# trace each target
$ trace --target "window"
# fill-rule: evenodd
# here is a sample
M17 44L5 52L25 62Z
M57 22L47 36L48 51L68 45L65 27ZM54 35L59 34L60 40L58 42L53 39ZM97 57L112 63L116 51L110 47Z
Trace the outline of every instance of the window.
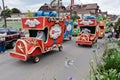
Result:
M17 34L18 32L18 30L14 29L9 29L10 34Z
M80 31L81 30L84 28L88 28L86 29L90 30L91 35L92 34L95 34L96 30L96 27L94 26L83 26L85 27L80 27Z
M3 28L4 29L0 29L0 34L3 34L7 32L9 30L7 30Z

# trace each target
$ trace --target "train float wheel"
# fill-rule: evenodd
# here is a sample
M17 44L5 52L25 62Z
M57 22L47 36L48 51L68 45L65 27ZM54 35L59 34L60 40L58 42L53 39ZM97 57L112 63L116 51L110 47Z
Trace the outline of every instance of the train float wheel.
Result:
M61 46L58 48L60 52L61 51L63 50L63 46Z
M40 61L40 57L38 56L36 56L32 58L32 60L34 63L38 63Z
M69 40L71 40L71 38L73 37L69 36Z
M81 46L79 43L78 46Z

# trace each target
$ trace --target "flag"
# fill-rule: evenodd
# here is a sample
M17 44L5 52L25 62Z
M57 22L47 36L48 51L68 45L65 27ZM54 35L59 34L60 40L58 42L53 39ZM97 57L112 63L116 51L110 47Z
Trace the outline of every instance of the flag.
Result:
M74 5L74 0L71 0L71 8L73 11Z

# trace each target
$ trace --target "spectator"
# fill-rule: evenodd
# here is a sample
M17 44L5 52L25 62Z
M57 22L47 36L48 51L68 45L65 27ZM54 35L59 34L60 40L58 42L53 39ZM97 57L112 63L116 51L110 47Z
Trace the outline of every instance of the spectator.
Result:
M91 32L89 29L85 28L83 28L81 32L82 33L83 33L87 34Z
M119 30L117 28L115 31L115 38L117 38L118 40L119 36Z
M120 25L118 28L119 36L120 39Z
M114 28L112 24L108 26L110 27L109 28L110 30L108 34L108 38L112 38L114 35Z
M22 28L19 28L20 33L20 37L25 37L24 30L23 32Z
M36 38L41 39L44 41L45 41L45 35L44 31L40 30L37 32L37 34Z
M4 53L6 51L5 44L5 36L1 36L0 39L0 53Z
M110 26L110 30L113 34L114 32L114 27L112 23Z

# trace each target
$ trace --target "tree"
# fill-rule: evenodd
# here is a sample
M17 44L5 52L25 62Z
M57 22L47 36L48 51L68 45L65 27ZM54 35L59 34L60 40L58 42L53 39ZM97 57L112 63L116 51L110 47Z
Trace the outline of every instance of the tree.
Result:
M33 17L34 13L29 10L28 9L28 13L27 17Z
M120 17L117 22L116 21L115 25L116 30L120 25Z
M12 13L21 13L21 11L20 10L16 8L13 8L11 9Z
M78 20L79 19L81 18L78 16L76 10L71 16L70 18L74 21Z
M2 18L5 14L6 19L7 17L11 17L12 11L8 8L6 9L4 10L6 11L2 11L1 14Z

